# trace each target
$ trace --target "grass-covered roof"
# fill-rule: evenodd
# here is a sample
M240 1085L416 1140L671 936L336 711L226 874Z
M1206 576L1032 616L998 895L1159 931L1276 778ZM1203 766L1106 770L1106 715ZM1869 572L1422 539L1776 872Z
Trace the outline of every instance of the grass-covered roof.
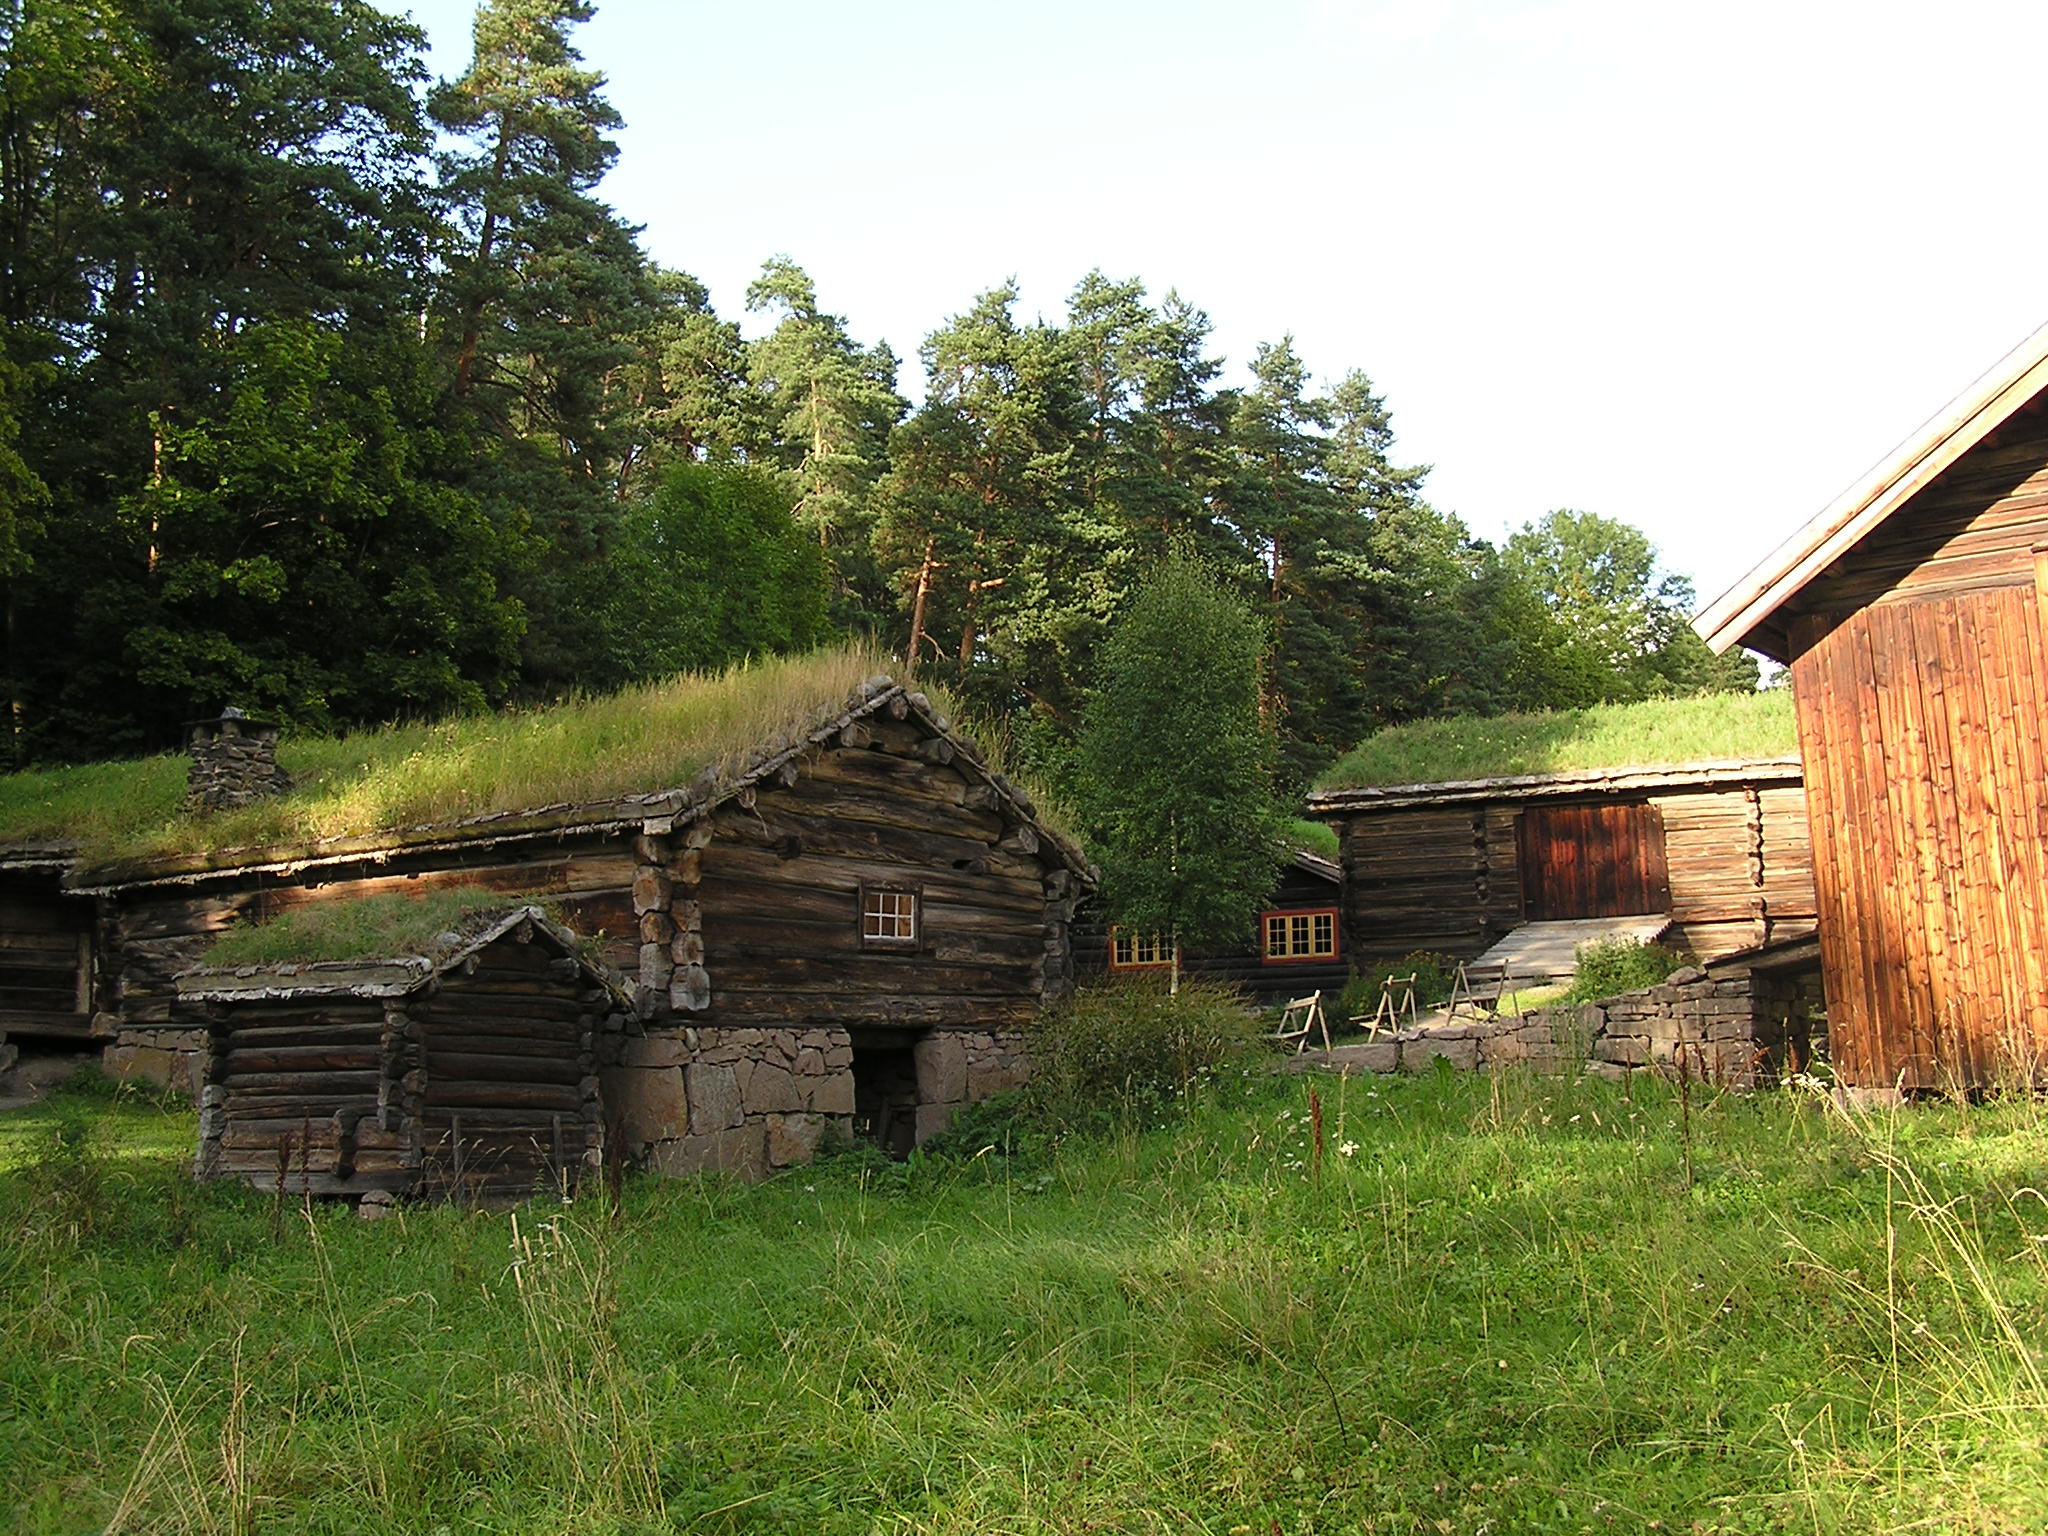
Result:
M485 815L583 803L680 787L708 765L734 763L748 750L844 704L883 663L868 651L850 648L750 663L716 675L688 675L551 707L384 728L340 737L284 736L278 758L295 783L286 796L246 808L202 816L183 810L188 761L182 753L0 776L0 848L56 843L73 846L86 865L231 849L305 845L454 822Z
M1314 788L1326 791L1641 766L1791 756L1798 750L1790 691L1777 689L1750 694L1722 694L1543 713L1456 717L1419 721L1387 729L1365 740L1319 776Z

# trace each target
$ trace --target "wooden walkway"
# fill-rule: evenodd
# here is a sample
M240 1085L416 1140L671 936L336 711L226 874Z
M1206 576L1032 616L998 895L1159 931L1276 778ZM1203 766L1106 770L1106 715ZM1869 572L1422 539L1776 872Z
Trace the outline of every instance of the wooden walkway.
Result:
M1528 923L1518 927L1467 966L1467 973L1475 985L1501 980L1517 982L1566 980L1575 973L1577 948L1588 943L1617 940L1651 941L1662 935L1671 924L1669 914L1655 914Z

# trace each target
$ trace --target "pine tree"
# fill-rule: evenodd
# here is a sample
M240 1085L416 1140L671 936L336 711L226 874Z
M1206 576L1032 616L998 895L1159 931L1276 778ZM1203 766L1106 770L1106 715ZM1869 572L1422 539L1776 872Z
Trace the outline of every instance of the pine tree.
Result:
M885 345L865 350L850 339L843 318L820 311L811 277L788 257L772 257L746 292L748 310L780 312L775 329L746 348L746 372L759 395L777 458L786 466L797 494L794 516L813 532L833 571L835 619L844 627L876 627L882 621L886 594L873 558L873 491L887 467L887 437L908 409L895 387L896 359Z

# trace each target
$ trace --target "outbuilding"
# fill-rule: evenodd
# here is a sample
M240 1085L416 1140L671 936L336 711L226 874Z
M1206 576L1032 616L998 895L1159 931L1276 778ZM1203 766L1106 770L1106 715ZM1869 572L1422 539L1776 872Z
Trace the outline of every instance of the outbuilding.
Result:
M1308 813L1338 828L1344 874L1344 930L1354 966L1361 969L1420 950L1470 960L1525 922L1667 914L1673 942L1706 960L1813 931L1815 920L1810 843L1798 760L1776 757L1572 771L1316 791L1309 796Z
M2048 1051L2048 663L2048 327L2043 327L1698 616L1695 627L1717 652L1744 645L1790 667L1811 818L1830 1045L1835 1072L1852 1085L1921 1089L1976 1088L2010 1077L2040 1081Z
M236 1177L262 1188L336 1195L390 1194L489 1200L529 1195L539 1188L568 1192L602 1164L605 1124L598 1072L605 1035L621 1033L631 1004L608 970L539 907L523 906L481 915L466 933L441 934L426 953L377 959L196 970L177 979L179 1002L205 1030L197 1171L201 1177Z

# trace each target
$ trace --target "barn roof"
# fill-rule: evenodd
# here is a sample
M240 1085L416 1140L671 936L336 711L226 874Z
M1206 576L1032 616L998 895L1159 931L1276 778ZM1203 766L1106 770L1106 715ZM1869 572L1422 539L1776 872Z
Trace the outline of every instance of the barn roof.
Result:
M1695 617L1694 628L1717 654L1740 644L1785 661L1790 648L1780 614L1787 603L1936 478L2048 387L2048 324L2038 329L1901 445Z
M1030 826L1051 857L1085 881L1095 876L1082 848L1041 816L1032 797L987 763L974 741L958 732L924 693L910 690L887 675L870 676L840 707L818 714L792 730L769 735L734 762L713 762L681 786L593 801L496 812L453 821L282 846L224 849L135 859L78 872L66 888L92 896L136 885L193 884L226 873L289 873L389 856L609 831L663 835L702 819L728 802L794 774L793 760L870 717L915 721L947 744L947 760L959 771L991 786L1014 821Z
M518 942L539 943L556 951L566 981L580 980L602 986L623 1010L630 1005L614 973L584 953L576 935L551 919L541 907L521 905L485 915L479 925L445 934L424 953L373 958L226 968L208 966L183 973L176 980L182 1001L214 1003L344 997L370 999L404 997L447 973L465 969L476 954L508 936Z
M1802 782L1800 758L1792 756L1655 765L1315 791L1308 796L1308 811L1319 816L1486 801L1575 797L1601 793L1664 792L1764 784L1798 785Z

